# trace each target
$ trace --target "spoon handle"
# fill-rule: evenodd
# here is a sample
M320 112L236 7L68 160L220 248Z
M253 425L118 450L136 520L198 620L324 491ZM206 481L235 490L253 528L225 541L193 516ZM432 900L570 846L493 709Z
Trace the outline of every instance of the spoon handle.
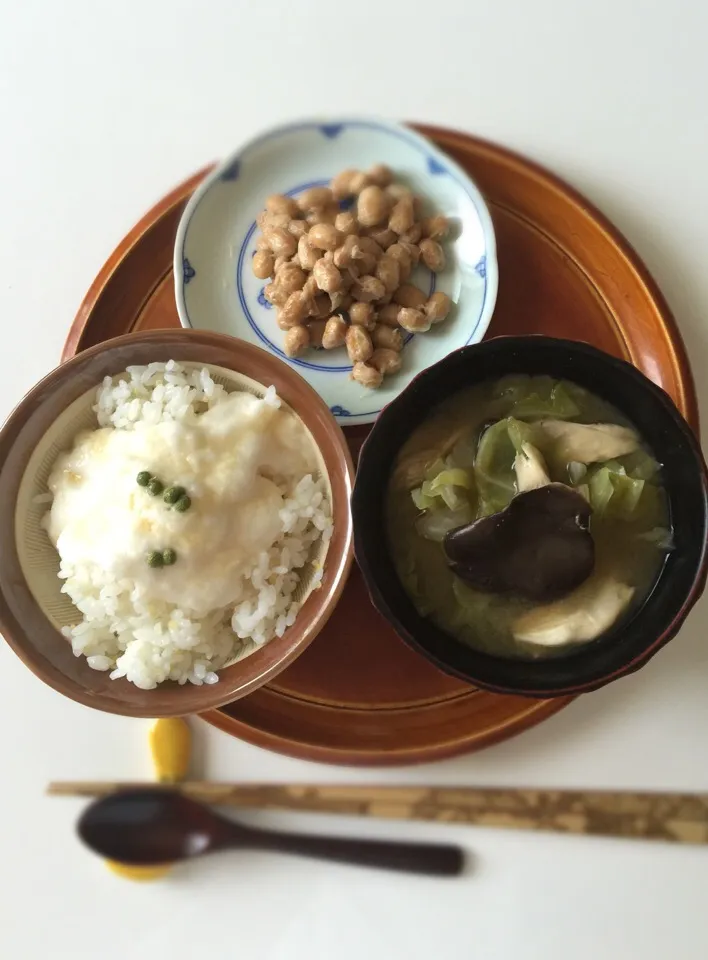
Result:
M234 839L234 846L296 854L326 860L436 876L457 876L462 872L464 865L464 856L461 848L453 845L366 840L265 831L249 829Z

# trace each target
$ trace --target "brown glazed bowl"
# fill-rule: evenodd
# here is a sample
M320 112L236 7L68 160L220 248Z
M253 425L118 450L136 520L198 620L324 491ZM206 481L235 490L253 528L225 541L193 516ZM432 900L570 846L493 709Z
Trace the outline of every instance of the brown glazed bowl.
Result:
M122 336L89 349L52 371L27 394L0 430L0 632L18 656L43 682L75 701L111 713L135 717L161 717L200 713L246 695L273 678L306 649L329 618L343 589L352 561L352 525L349 506L354 471L345 438L325 403L294 370L270 354L234 338L213 333L188 330L163 330ZM59 606L69 602L59 591L58 556L38 525L34 498L41 473L46 483L47 461L71 443L72 422L83 428L95 425L87 399L105 377L119 374L129 366L172 360L209 366L216 377L220 368L222 382L241 384L255 393L271 384L308 429L319 453L320 469L330 482L334 530L326 555L321 586L308 594L293 626L254 653L220 670L218 684L197 686L167 682L145 691L124 679L110 680L109 674L90 669L84 657L76 657L60 630ZM56 429L64 421L63 434Z
M669 396L634 367L587 344L539 336L497 338L456 351L418 376L382 413L364 444L359 459L352 505L355 531L355 553L375 606L405 642L448 673L495 692L544 698L572 695L597 688L642 666L665 644L674 637L705 586L708 563L708 478L699 443ZM436 404L467 386L510 374L543 374L574 381L615 405L635 426L662 465L662 481L667 492L675 546L668 556L653 590L634 614L592 642L571 648L565 656L527 661L492 656L464 645L418 614L397 576L385 537L385 499L388 480L400 447Z

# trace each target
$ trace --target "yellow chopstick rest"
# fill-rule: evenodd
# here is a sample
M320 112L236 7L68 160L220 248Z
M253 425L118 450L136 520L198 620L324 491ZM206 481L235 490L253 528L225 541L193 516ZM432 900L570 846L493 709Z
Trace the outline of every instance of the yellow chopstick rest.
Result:
M175 783L186 778L191 757L191 731L186 721L180 718L166 718L154 721L149 733L149 744L157 781L164 783ZM172 868L171 864L144 866L133 865L107 860L106 865L109 870L119 877L136 882L148 882L161 879L168 875Z
M156 719L149 733L149 741L156 777L160 783L173 783L178 782L186 778L191 757L191 732L186 720L179 718Z
M148 866L131 865L109 860L106 860L105 863L108 869L116 875L122 878L137 882L148 882L161 879L171 872L172 866L171 864Z

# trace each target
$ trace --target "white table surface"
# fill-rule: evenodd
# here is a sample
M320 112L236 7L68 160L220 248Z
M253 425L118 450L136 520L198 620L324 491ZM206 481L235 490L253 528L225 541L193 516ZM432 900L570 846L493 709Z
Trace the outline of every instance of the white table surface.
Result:
M392 0L359 3L125 0L111 5L87 0L0 0L0 295L4 375L0 383L0 418L57 359L75 309L107 255L147 208L184 176L273 121L309 113L380 113L467 129L526 153L572 181L611 217L645 258L678 317L695 369L706 423L704 372L708 358L708 164L706 7L695 0L602 0L563 3L558 0L436 0L414 15L412 3ZM0 736L3 757L0 796L0 955L7 960L48 957L78 960L178 960L248 956L262 960L429 960L542 960L704 960L708 953L708 850L419 825L263 816L261 822L390 836L457 840L474 853L475 869L461 881L439 882L256 855L225 856L189 866L161 884L139 885L120 880L82 850L72 834L80 803L42 797L48 779L147 777L146 723L91 712L46 688L0 643ZM578 701L539 727L486 752L427 767L367 772L304 763L272 755L197 724L204 771L213 778L649 788L708 790L708 652L705 602L673 643L639 674Z

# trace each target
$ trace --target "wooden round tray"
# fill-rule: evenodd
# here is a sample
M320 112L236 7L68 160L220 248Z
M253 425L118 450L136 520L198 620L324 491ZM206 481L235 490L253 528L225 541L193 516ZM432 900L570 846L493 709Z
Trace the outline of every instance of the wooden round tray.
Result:
M296 757L340 764L389 765L433 760L488 746L532 726L566 706L568 697L542 702L487 693L446 676L405 646L372 608L358 570L354 569L337 609L325 629L303 655L271 684L204 717L226 732L263 747ZM692 377L680 335L663 297L638 257L610 223L580 195L547 171L498 146L449 130L419 127L470 172L487 197L497 230L500 272L499 300L488 336L543 333L584 340L634 363L669 393L695 429L698 421ZM160 201L119 245L91 287L71 329L63 353L63 360L91 345L126 332L178 325L173 291L172 258L174 235L184 203L205 173L204 169ZM368 428L359 426L347 433L355 457Z

